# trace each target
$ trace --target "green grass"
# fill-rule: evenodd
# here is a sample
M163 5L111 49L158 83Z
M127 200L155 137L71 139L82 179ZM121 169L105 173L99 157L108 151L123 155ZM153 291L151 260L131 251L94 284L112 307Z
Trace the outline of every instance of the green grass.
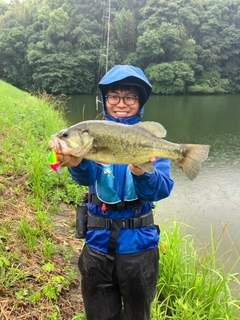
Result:
M84 312L70 304L70 293L78 276L70 263L71 258L81 246L81 242L75 239L73 229L75 216L69 214L69 232L62 239L54 228L54 219L62 204L70 200L79 201L82 189L72 181L66 169L59 175L51 170L47 163L48 142L52 134L67 126L63 113L63 101L41 93L37 98L0 81L0 217L0 294L1 316L5 319L31 319L33 315L38 319L51 319L76 320L85 319ZM183 235L181 223L174 221L161 227L160 264L160 275L157 287L157 294L152 306L152 320L171 320L212 319L240 319L239 293L233 293L229 286L233 283L239 287L239 274L234 274L233 269L226 273L223 266L217 256L218 242L211 236L209 249L197 251L190 236Z
M233 272L234 267L240 261L239 257L236 263L227 274L221 259L217 259L217 253L220 242L220 238L215 245L213 232L212 234L210 246L204 250L197 251L193 243L193 238L190 236L185 236L179 222L173 221L170 225L162 227L162 234L161 238L163 242L160 246L160 276L158 281L156 298L152 306L152 320L171 319L201 319L212 320L239 319L240 315L240 295L239 291L240 285L240 274ZM237 291L231 290L230 287L233 282L238 287Z
M0 156L1 173L6 177L5 181L13 179L16 175L19 177L23 176L28 179L25 182L25 188L33 193L34 197L29 200L33 206L40 210L45 207L45 201L54 202L65 199L71 194L71 200L77 200L78 192L74 194L77 189L65 169L61 175L53 174L50 168L47 164L48 146L48 142L52 134L67 126L63 116L63 102L45 94L39 95L41 99L29 95L1 81L0 82L0 112L1 110L0 121L1 130L0 137L1 141ZM15 192L20 192L20 189L15 189Z
M67 234L68 239L61 239L54 229L52 220L56 213L60 211L60 204L70 200L79 201L82 193L82 188L72 181L66 169L63 169L61 176L51 170L47 162L48 151L48 142L53 134L68 125L63 115L64 101L60 99L56 99L44 93L34 97L11 86L4 82L0 81L0 207L0 294L1 316L7 319L30 318L32 311L38 319L71 319L75 312L69 302L65 312L62 311L61 300L63 296L68 300L67 293L71 285L79 276L70 269L70 260L74 252L76 242L80 249L82 243L74 238L73 232ZM69 215L69 220L75 221L75 215Z

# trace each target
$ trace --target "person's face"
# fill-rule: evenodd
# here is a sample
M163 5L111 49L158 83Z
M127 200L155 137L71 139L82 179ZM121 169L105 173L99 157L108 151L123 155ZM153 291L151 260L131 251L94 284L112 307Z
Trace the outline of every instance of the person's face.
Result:
M105 97L105 107L107 114L115 118L122 118L129 117L135 115L136 115L140 108L140 105L138 96L137 91L133 89L128 89L130 90L114 90L114 92L110 91L108 91Z

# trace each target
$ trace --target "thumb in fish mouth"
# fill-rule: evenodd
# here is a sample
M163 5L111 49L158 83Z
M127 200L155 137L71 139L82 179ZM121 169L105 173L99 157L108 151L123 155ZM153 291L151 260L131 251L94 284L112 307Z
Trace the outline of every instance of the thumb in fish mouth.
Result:
M59 145L57 137L54 135L50 138L52 139L48 142L48 147L51 149L56 149L54 150L58 152L59 151L58 148Z
M53 140L50 140L48 143L48 145L49 149L53 149L55 145Z
M48 142L48 147L51 151L52 150L54 149L57 153L60 153L62 151L61 144L57 143L55 143L57 142L53 139Z
M70 152L68 152L68 146L66 142L60 139L55 135L54 135L50 138L52 138L49 142L48 144L50 148L55 150L58 153L63 153L71 155L70 154Z

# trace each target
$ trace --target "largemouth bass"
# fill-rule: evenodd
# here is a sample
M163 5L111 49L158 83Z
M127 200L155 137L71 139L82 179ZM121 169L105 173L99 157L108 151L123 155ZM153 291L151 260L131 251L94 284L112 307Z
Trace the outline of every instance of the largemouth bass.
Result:
M62 153L80 157L100 163L109 164L132 164L137 166L146 172L154 172L153 164L149 161L151 157L166 158L176 162L179 167L183 170L189 179L194 179L198 173L202 162L206 160L208 156L209 149L209 145L189 144L179 144L170 142L163 139L166 135L166 130L162 125L156 122L142 122L132 125L127 125L119 123L101 120L93 120L91 121L83 121L59 132L52 136L55 145Z

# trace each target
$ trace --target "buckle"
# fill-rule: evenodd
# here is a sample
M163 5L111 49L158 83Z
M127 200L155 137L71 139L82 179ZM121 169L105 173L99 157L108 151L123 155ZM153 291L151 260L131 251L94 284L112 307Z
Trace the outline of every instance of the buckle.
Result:
M133 218L130 218L126 219L121 219L120 228L124 228L122 229L129 228L134 228L135 226L135 219Z
M129 220L128 218L128 227L130 228L134 228L135 226L135 219L134 218L130 218Z
M111 229L112 225L112 220L110 219L105 219L105 225L106 229Z

